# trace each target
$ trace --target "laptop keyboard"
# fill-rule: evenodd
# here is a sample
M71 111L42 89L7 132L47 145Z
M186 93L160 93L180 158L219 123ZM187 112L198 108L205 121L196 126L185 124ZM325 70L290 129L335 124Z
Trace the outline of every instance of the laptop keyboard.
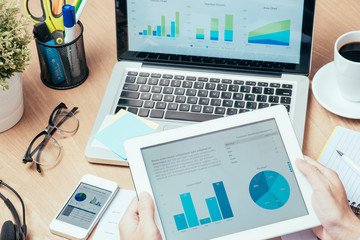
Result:
M248 81L229 79L225 79L206 77L197 77L189 75L178 75L144 72L128 71L124 85L115 112L116 114L121 108L140 116L156 119L165 119L191 121L199 122L236 114L280 104L284 105L289 113L291 101L293 85L262 81Z

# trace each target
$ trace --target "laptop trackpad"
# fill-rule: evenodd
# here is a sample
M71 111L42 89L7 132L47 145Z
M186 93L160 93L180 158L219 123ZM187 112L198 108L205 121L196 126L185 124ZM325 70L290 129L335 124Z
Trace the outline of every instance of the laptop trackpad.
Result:
M176 128L183 126L185 125L180 125L172 124L170 125L164 125L162 129L164 132L164 130L168 130Z

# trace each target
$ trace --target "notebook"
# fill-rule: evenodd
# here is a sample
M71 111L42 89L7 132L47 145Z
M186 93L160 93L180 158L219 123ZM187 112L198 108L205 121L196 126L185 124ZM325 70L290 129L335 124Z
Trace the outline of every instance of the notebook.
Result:
M342 152L347 156L353 160L355 164L360 165L360 132L359 132L342 127L336 127L328 141L322 153L318 159L319 162L337 172L339 177L343 184L348 197L349 203L352 209L356 214L360 214L360 179L359 175L346 164L341 158L337 151L338 150Z
M241 113L280 104L287 108L299 142L302 145L304 129L309 83L308 75L310 70L315 0L283 0L277 1L257 0L253 1L225 0L221 1L193 0L115 0L118 61L115 65L85 150L85 155L90 162L123 165L128 164L98 141L94 137L107 119L121 109L129 111L142 117L146 117L160 125L158 131L170 129L212 119Z

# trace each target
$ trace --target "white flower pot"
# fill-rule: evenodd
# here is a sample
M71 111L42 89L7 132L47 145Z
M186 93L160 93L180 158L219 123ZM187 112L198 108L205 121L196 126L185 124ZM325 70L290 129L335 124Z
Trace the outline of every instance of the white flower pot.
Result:
M5 131L9 129L15 125L21 118L23 114L24 108L23 100L22 81L22 73L14 73L14 75L8 80L9 86L8 90L0 88L0 133Z

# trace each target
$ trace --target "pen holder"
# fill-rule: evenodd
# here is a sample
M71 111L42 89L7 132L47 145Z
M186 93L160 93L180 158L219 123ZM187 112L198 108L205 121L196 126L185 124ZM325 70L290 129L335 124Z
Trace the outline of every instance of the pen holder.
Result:
M63 90L73 88L80 85L87 79L89 72L86 61L83 39L83 24L79 21L75 26L76 37L72 42L55 45L53 40L45 43L39 40L35 33L34 35L38 54L41 73L40 76L43 83L50 88Z

